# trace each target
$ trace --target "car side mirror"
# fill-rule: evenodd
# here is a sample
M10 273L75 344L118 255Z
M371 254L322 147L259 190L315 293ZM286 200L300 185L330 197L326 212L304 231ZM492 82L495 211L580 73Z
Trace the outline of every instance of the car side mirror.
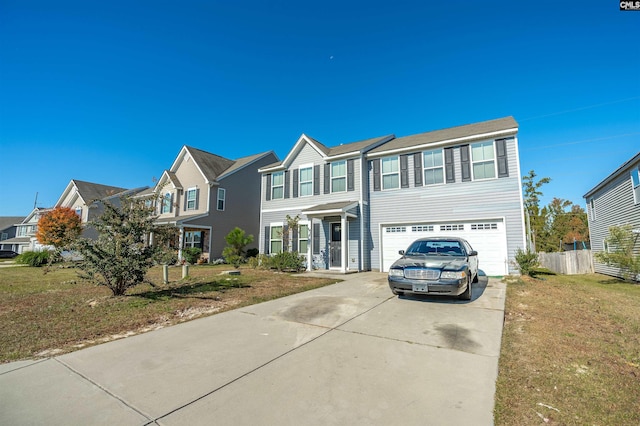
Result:
M403 250L399 250L398 254L403 255L405 254L405 251Z
M470 256L477 256L478 254L478 252L474 250L473 250L467 255Z

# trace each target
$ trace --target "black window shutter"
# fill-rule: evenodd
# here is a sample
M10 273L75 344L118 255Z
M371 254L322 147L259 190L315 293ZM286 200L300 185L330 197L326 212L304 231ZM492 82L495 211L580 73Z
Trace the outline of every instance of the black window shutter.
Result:
M267 174L266 177L266 199L268 202L271 198L271 180L272 176L271 174Z
M314 178L313 185L313 191L314 195L319 195L320 193L320 166L318 165L314 165L314 169L313 171L314 175L313 180Z
M286 199L290 197L290 174L288 170L284 172L284 198Z
M509 177L508 166L508 161L506 149L506 139L500 139L496 141L497 158L498 170L498 177Z
M324 193L326 194L330 193L330 180L331 182L330 175L330 163L329 165L328 163L324 165Z
M298 252L298 237L299 239L298 232L298 228L293 228L292 237L292 250L290 251L297 252Z
M351 159L347 161L347 191L354 191L355 187L354 186L354 161L355 160Z
M414 183L416 187L422 186L422 153L418 153L414 154Z
M445 148L444 151L445 163L445 167L446 183L455 183L454 165L453 148Z
M313 223L313 241L312 246L313 244L312 250L313 254L320 254L320 223Z
M471 181L471 167L470 160L469 145L464 145L460 147L461 161L462 177L462 181Z
M265 226L265 239L264 254L269 254L270 248L270 226Z
M195 206L196 211L199 207L199 194L200 190L197 188L196 187L196 191ZM216 202L217 204L217 201Z
M299 176L299 171L298 169L294 169L293 171L292 169L293 179L293 183L292 194L293 198L297 198L298 196Z
M401 187L404 188L408 188L409 186L408 163L408 155L400 155L400 175Z
M372 159L373 167L373 181L374 191L380 191L381 189L381 182L380 163L380 159L374 159L373 161Z

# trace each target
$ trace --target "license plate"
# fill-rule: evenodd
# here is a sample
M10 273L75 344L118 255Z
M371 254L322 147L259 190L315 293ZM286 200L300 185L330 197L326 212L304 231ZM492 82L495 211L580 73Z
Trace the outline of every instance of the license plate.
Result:
M412 291L415 292L428 292L428 285L426 284L412 284Z

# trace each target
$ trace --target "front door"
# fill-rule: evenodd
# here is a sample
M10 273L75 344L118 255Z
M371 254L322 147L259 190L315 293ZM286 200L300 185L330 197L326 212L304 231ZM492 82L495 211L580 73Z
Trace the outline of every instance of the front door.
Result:
M341 223L330 223L330 267L340 268L341 266L342 255L341 250Z

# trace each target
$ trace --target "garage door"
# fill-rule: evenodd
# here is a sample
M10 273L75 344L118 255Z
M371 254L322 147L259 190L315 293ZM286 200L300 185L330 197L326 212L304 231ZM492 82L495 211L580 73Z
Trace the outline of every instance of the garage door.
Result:
M387 225L382 227L381 244L382 265L384 273L388 271L392 263L400 257L398 250L404 250L416 239L425 237L442 236L454 236L466 239L478 253L480 268L486 275L493 276L507 275L507 247L505 225L501 218L481 221L464 222L411 224L407 225Z

